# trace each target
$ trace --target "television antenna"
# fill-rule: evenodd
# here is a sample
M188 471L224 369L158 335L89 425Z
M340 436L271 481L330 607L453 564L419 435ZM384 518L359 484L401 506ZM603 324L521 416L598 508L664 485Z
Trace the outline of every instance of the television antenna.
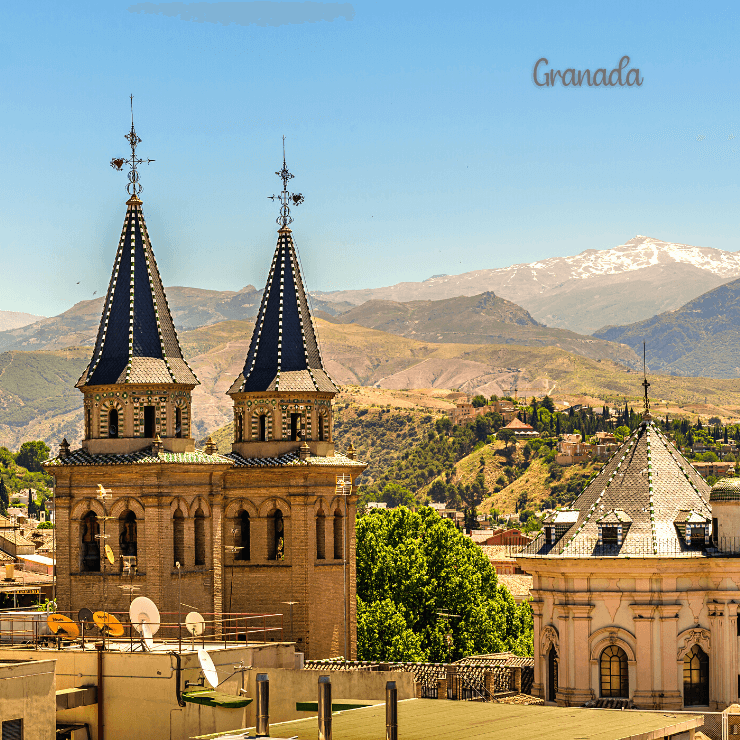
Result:
M89 609L84 607L78 611L78 621L81 627L82 647L84 651L85 645L85 632L87 625L94 623L93 612Z

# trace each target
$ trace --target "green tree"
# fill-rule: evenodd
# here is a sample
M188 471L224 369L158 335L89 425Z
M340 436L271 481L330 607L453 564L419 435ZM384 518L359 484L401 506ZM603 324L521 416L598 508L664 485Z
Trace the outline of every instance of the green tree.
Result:
M479 408L487 405L487 401L485 397L481 395L476 395L471 402L474 408Z
M551 413L555 413L555 405L552 399L547 394L543 399L541 405L545 409L546 409Z
M529 603L517 605L508 591L497 583L495 570L479 547L457 530L451 521L440 517L426 506L416 513L402 507L394 510L375 510L357 520L357 538L358 659L367 659L445 661L468 655L514 650L531 654L532 615ZM446 634L451 634L451 643L447 645ZM444 614L460 615L447 619Z
M15 458L15 462L32 472L42 472L41 463L49 458L50 449L42 440L24 442L21 447Z
M614 430L614 436L620 441L621 441L630 434L630 427L622 425L618 427Z
M448 494L448 487L442 480L436 479L432 484L429 490L430 499L437 503L442 503L446 502Z
M515 434L513 430L504 428L499 430L496 435L497 439L504 442L508 448L515 439Z
M390 482L386 484L382 492L381 500L385 502L389 507L394 508L400 506L415 506L415 500L413 494L406 488L397 483Z
M7 510L10 503L10 499L9 494L6 487L4 479L0 478L0 514L5 515L7 514Z

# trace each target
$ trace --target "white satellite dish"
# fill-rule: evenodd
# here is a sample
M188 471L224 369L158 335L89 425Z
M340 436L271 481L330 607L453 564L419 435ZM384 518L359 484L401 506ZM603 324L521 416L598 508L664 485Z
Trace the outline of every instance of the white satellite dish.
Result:
M185 625L187 630L193 638L199 637L205 632L205 621L200 613L193 611L186 616Z
M218 687L218 675L215 666L209 653L204 649L202 648L198 650L198 657L202 671L208 684L214 689Z
M151 629L149 624L145 620L141 624L142 641L148 650L153 650L154 646Z
M143 634L142 626L145 622L147 624L150 637L157 633L160 627L160 615L156 606L151 600L146 597L141 596L134 599L130 605L129 616L131 622L137 631Z

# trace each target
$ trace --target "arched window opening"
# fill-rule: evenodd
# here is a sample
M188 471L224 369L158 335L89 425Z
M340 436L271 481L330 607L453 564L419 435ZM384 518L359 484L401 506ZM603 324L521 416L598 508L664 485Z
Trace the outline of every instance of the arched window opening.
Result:
M324 414L320 414L318 418L318 433L319 441L325 441L326 435L326 418Z
M175 407L175 438L182 438L182 411L180 407Z
M268 559L273 560L283 560L285 556L284 521L281 510L276 510L268 519L268 526L271 531L268 532L268 540L269 544Z
M234 544L240 548L237 552L235 560L249 561L251 556L250 529L250 518L248 512L242 511L238 514L237 525L237 540Z
M144 438L154 438L156 426L155 421L155 406L151 405L144 406Z
M627 655L623 649L612 644L602 652L600 657L601 697L610 697L629 698L629 687Z
M558 657L554 646L551 647L548 653L548 685L547 689L548 701L555 702L558 689Z
M316 559L325 559L325 547L326 531L325 524L326 518L323 511L318 511L316 518Z
M119 434L119 413L117 409L114 408L109 410L108 417L108 438L118 438Z
M84 516L81 522L81 567L84 572L99 572L101 568L100 561L100 542L99 538L100 530L100 526L96 514L91 511Z
M244 441L243 438L243 416L241 413L237 413L235 419L235 441L238 442Z
M267 441L267 419L266 415L259 415L259 441Z
M302 419L302 413L291 413L291 440L294 441L300 440L302 437L301 431L302 425L301 423Z
M343 559L344 555L343 538L343 518L340 510L338 508L335 512L333 519L333 539L334 559Z
M88 439L92 438L92 412L90 408L87 408L85 414L85 438Z
M185 553L184 540L184 517L182 511L178 509L173 513L173 566L179 562L181 566L185 566L184 551Z
M685 656L683 662L684 700L684 706L700 706L709 704L709 658L700 646L695 644Z
M120 526L119 542L120 548L121 557L137 557L137 519L135 513L129 510L121 515L119 520Z
M199 507L195 513L194 522L195 554L195 565L205 565L206 561L205 514Z

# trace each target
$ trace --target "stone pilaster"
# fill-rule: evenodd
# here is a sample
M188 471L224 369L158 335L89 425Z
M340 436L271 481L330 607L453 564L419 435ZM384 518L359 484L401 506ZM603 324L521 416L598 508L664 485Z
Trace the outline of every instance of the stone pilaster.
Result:
M661 605L656 607L659 620L661 681L661 690L658 695L659 709L678 710L683 709L683 700L679 682L682 681L682 676L679 672L676 660L677 628L678 618L681 608L680 603L670 605Z
M656 701L654 689L654 668L653 635L655 613L656 609L655 605L637 604L631 604L636 642L636 672L635 689L631 696L636 705L645 709L655 709Z

